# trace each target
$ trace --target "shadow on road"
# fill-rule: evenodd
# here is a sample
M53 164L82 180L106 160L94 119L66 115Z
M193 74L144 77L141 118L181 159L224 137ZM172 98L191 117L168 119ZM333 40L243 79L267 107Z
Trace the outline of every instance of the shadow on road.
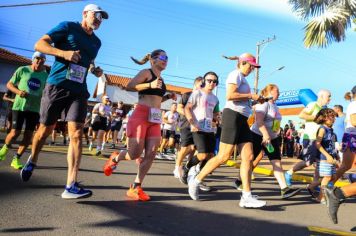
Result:
M242 235L309 235L307 228L288 224L281 224L269 221L258 220L249 218L243 216L243 212L249 210L237 208L236 215L232 215L199 210L192 208L177 206L155 201L149 202L117 201L84 201L77 204L79 204L103 208L100 210L111 211L118 215L118 219L111 219L107 221L94 224L82 225L82 227L107 227L120 229L125 228L137 233L160 235L231 235L235 234Z

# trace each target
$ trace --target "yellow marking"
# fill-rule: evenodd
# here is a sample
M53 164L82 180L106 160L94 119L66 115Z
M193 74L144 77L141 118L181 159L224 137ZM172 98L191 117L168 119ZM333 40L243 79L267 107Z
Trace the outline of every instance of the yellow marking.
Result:
M313 181L313 177L304 175L297 174L293 174L292 178L295 182L296 181L307 183L311 183ZM257 166L254 170L253 173L265 175L269 176L273 176L273 170ZM230 160L226 162L226 165L237 168L240 168L240 164L232 160ZM337 181L335 184L336 187L342 187L350 184L347 182L341 181Z
M320 233L332 235L350 236L356 236L356 233L342 231L336 230L325 228L318 227L312 226L308 226L308 230L315 233Z

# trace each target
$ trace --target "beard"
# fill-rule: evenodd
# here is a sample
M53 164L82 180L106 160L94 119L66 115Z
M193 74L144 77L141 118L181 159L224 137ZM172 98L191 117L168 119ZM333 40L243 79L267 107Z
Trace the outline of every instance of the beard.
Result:
M87 17L85 21L86 21L87 26L93 30L97 30L99 27L99 25L95 25L94 22L96 20L92 20L88 18Z

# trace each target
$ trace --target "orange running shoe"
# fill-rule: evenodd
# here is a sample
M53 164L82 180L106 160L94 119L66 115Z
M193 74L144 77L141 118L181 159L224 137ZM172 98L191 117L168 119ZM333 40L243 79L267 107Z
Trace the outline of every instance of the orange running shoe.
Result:
M138 186L135 188L133 188L133 185L130 185L130 187L128 191L127 192L127 196L135 200L144 201L148 201L150 200L150 196L144 192L142 188L139 186Z
M113 170L115 170L117 166L118 163L113 160L120 154L116 151L112 153L109 158L106 162L103 167L104 174L107 176L110 176L112 174Z

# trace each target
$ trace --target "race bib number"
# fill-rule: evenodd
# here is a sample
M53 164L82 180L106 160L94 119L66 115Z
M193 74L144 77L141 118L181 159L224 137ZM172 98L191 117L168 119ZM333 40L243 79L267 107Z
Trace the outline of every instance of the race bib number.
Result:
M160 109L156 108L150 108L148 121L152 123L156 123L161 124L162 122L162 114Z
M202 130L211 130L212 128L212 119L208 118L204 118L206 119L200 120L198 121L199 127Z
M67 74L67 79L68 79L75 82L79 83L83 83L84 81L85 76L87 71L87 68L81 66L76 64L72 64L72 62L69 66Z
M274 132L278 132L280 129L280 125L281 121L276 119L274 119L272 125L272 131Z

